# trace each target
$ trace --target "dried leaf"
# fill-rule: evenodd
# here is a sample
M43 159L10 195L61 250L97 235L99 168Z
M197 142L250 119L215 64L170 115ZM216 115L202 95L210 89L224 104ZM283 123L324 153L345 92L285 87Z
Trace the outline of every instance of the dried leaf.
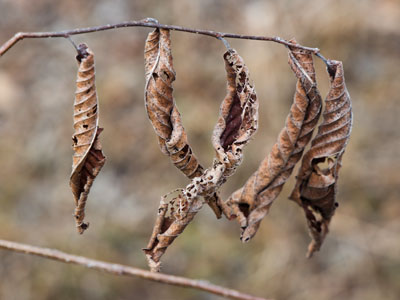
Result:
M192 178L201 174L202 168L199 164L188 143L186 134L182 124L181 118L176 106L172 93L173 91L172 84L175 79L175 72L173 68L173 61L171 51L171 44L169 30L161 29L156 29L148 35L145 46L145 70L146 76L145 99L145 103L148 116L159 139L160 148L164 154L169 155L174 165L184 173L187 177Z
M174 165L186 175L190 179L201 175L204 169L199 163L188 142L187 136L182 123L180 114L176 106L172 93L173 91L172 84L175 79L175 72L173 68L173 60L171 50L171 43L169 30L161 29L156 29L148 35L145 45L145 72L146 76L145 99L145 103L148 116L158 137L159 144L162 152L169 156ZM222 215L217 205L217 195L207 196L207 202L218 218Z
M328 226L338 204L335 200L337 187L338 173L341 166L342 157L349 139L352 125L352 113L351 100L345 84L343 66L341 62L337 61L328 61L328 71L330 78L331 86L328 94L325 100L325 107L323 115L323 121L318 129L318 133L312 142L311 148L304 156L302 160L302 164L297 177L297 182L290 198L295 201L304 209L306 216L310 234L312 238L312 242L310 243L307 256L311 257L314 252L319 250L328 231Z
M285 126L279 134L277 143L273 147L271 152L261 163L257 171L251 176L243 187L232 194L224 206L224 213L231 219L236 217L242 229L241 240L246 243L255 235L262 220L268 212L270 207L281 191L284 184L291 174L295 165L301 158L304 148L310 140L314 129L319 119L321 107L321 98L316 87L315 74L312 57L312 53L298 49L289 49L289 63L296 76L298 79L293 102Z
M85 206L89 192L94 180L105 163L105 158L102 152L102 148L98 137L103 129L98 127L98 104L95 83L95 76L94 53L84 44L79 45L79 53L77 57L79 63L79 67L77 76L74 106L74 133L72 138L74 154L73 159L72 172L70 178L70 184L74 197L76 206L74 215L78 232L81 234L88 228L89 224L83 222L85 215Z
M220 107L220 114L212 136L212 142L216 152L216 157L211 168L205 170L200 176L194 177L189 185L176 197L169 202L161 201L159 214L149 243L145 251L150 267L153 271L159 271L161 257L172 242L187 226L202 207L204 203L200 196L207 198L215 195L220 187L235 170L242 160L242 149L250 140L256 131L258 124L258 102L254 88L250 83L248 70L242 58L231 48L224 55L228 81L228 92ZM166 204L170 213L166 217Z
M258 128L258 102L255 90L249 81L249 74L248 69L243 60L235 50L230 49L224 54L225 66L227 74L228 88L228 92L221 105L219 118L213 132L212 141L213 146L216 152L216 157L219 162L225 165L225 170L223 176L225 178L232 175L235 171L237 166L241 163L243 156L242 150L248 143Z

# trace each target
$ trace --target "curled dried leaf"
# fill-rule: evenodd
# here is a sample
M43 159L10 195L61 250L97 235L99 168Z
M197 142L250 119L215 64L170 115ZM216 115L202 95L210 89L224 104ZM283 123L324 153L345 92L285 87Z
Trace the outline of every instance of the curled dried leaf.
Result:
M161 29L156 29L148 35L145 45L145 71L146 75L145 100L145 104L148 116L159 139L159 144L163 153L170 156L170 158L176 167L182 171L187 177L191 178L201 175L202 168L188 143L187 136L182 123L180 114L176 106L172 93L173 91L172 84L175 79L175 72L173 66L173 60L171 50L171 43L169 30Z
M323 121L318 128L318 132L312 142L311 148L304 156L302 160L302 164L297 177L296 185L289 199L291 199L295 201L304 209L312 241L309 246L307 257L311 257L314 252L319 250L328 231L328 226L338 204L335 200L337 187L338 173L341 166L341 160L350 136L352 124L352 113L351 100L345 84L343 66L341 62L337 61L328 61L328 71L330 78L330 89L325 100L325 107L323 115Z
M164 212L166 201L161 201L160 211L149 243L145 251L150 267L153 271L158 271L160 258L176 237L184 230L204 204L201 196L207 199L216 195L219 188L235 170L242 160L242 149L250 140L256 131L258 124L258 102L254 88L250 83L248 70L242 58L231 48L224 55L228 81L228 92L221 105L219 117L212 136L212 141L216 154L212 167L206 170L199 176L194 177L189 185L176 197L166 204L170 212L167 217Z
M243 158L243 148L248 144L258 127L258 102L255 90L249 80L249 71L242 58L234 49L229 49L224 55L225 67L227 74L227 94L221 105L219 117L213 132L212 141L213 146L216 152L216 157L219 162L225 165L224 178L232 175L240 164Z
M189 144L185 130L183 126L180 114L176 106L172 93L173 91L172 84L176 77L173 65L173 60L171 50L170 30L160 29L156 29L148 35L145 45L145 74L146 78L145 97L145 104L148 116L158 137L160 148L163 153L169 156L174 165L190 179L201 175L204 169L199 163ZM222 215L217 205L217 195L207 196L207 202L218 218Z
M85 215L85 207L89 192L94 180L105 163L105 158L102 152L102 148L98 137L103 129L98 127L98 104L95 83L95 75L94 54L85 44L81 44L78 49L79 53L77 57L79 64L76 87L74 106L74 133L72 138L74 154L73 159L72 172L70 178L70 184L74 197L76 206L74 215L78 232L81 234L87 229L89 224L83 222Z
M319 119L321 108L321 97L316 87L314 66L313 65L312 53L304 50L296 49L289 49L289 64L297 78L296 90L290 112L286 120L285 126L279 134L277 143L273 146L272 150L261 163L258 169L248 180L242 188L233 193L223 207L225 214L231 219L236 217L242 229L241 240L245 242L249 241L256 233L262 220L268 212L270 207L281 191L284 184L292 173L294 167L301 157L305 147L310 140L314 129Z

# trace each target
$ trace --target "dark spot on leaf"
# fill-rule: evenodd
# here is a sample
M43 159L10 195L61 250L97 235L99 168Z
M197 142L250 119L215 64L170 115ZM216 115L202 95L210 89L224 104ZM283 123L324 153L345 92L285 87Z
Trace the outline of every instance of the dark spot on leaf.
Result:
M190 149L188 144L186 144L184 148L183 147L181 151L184 155L185 156L189 149L192 150Z
M239 75L239 80L243 85L245 82L246 74L243 70Z
M85 58L90 54L87 51L88 48L87 45L83 44L80 44L78 47L77 52L78 50L78 56L77 54L76 58L80 63L84 57Z
M245 203L239 203L239 210L243 213L246 218L249 216L250 208L249 204Z
M238 97L237 93L235 93L231 106L230 111L225 121L226 123L226 127L224 131L221 136L220 141L225 151L227 150L230 145L234 142L237 136L238 131L242 122L242 120L241 116L242 110L239 97Z
M335 77L337 69L337 65L333 63L329 60L328 61L327 66L327 70L329 74L332 79Z

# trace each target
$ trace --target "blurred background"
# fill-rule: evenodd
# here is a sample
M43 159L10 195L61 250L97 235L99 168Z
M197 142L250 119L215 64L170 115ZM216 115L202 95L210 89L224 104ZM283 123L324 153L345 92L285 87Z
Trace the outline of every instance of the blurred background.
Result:
M353 133L345 154L339 180L338 209L331 225L331 230L320 252L310 260L304 258L309 239L302 209L287 199L295 179L289 180L254 239L248 245L240 242L238 224L225 219L217 220L207 205L169 249L163 259L163 272L194 278L199 278L256 295L278 299L400 299L400 133L399 126L400 104L400 4L398 0L256 1L205 0L201 1L104 1L0 0L0 44L19 31L47 31L68 29L154 17L162 23L227 32L295 38L303 45L320 48L325 57L344 61L346 80L353 101L354 119ZM0 59L0 238L50 247L93 258L147 268L141 248L147 244L155 218L160 196L176 188L185 186L188 181L159 150L156 137L146 115L143 103L144 78L143 47L149 28L129 28L72 37L76 43L86 42L95 53L101 127L105 128L101 138L107 162L92 188L87 207L87 220L91 225L83 236L76 233L73 217L74 201L68 184L72 160L72 112L77 66L74 49L66 39L33 39L20 42ZM221 299L202 292L159 284L133 278L123 278L30 256L0 251L0 299ZM208 37L173 31L172 44L177 79L174 85L174 95L192 146L204 167L210 165L214 154L210 138L226 88L222 42ZM228 40L247 63L260 100L260 128L254 141L246 148L244 163L221 190L223 199L244 183L273 145L289 111L295 88L295 78L287 64L287 54L284 46L272 43L242 40ZM320 93L325 96L328 89L328 78L322 61L315 59Z

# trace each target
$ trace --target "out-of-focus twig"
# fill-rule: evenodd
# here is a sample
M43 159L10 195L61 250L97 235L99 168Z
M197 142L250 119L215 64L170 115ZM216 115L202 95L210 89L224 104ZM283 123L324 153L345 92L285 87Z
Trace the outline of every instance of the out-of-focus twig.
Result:
M298 44L294 44L286 40L279 37L258 36L250 35L245 35L230 33L226 33L208 30L196 29L188 28L180 26L161 24L156 20L152 18L148 18L138 21L127 21L120 23L103 25L69 30L50 32L19 32L17 33L0 47L0 56L2 56L19 41L28 38L48 38L59 37L68 38L69 36L94 32L127 27L141 27L160 28L191 33L209 36L219 39L222 38L228 38L243 39L265 41L269 41L300 49L302 49L310 51L317 55L321 51L317 48L306 47Z
M195 280L177 276L159 273L155 273L137 268L119 264L109 263L80 256L65 253L59 250L34 246L0 239L0 249L3 249L33 255L66 263L81 265L87 268L94 269L116 275L137 277L166 284L192 288L208 292L213 294L232 299L249 300L267 300L267 299L253 296L234 290L215 285L203 280Z

